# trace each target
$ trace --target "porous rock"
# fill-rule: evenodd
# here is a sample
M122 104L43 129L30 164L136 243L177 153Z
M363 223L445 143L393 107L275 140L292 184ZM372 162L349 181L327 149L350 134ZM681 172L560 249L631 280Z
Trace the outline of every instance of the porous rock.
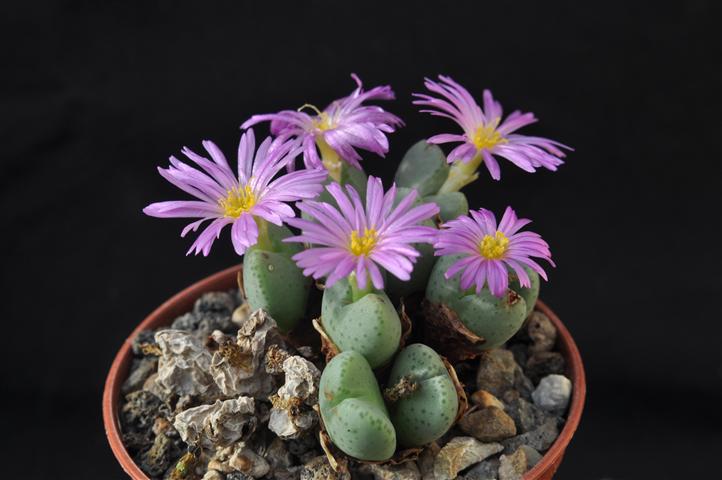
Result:
M518 433L525 433L535 429L542 425L549 416L546 412L538 408L537 406L523 398L516 396L507 403L505 410L514 421Z
M156 357L150 356L134 360L131 367L131 371L128 377L122 385L121 392L125 394L141 389L146 380L154 373L157 371L158 361Z
M171 414L169 408L161 399L149 392L141 390L126 395L124 404L121 409L121 419L125 430L130 430L151 431L157 417Z
M455 437L444 446L439 452L434 462L434 467L433 471L435 480L450 480L455 479L459 472L472 465L479 462L496 453L500 452L503 448L501 444L497 443L482 443L472 437Z
M143 453L140 458L140 465L143 470L153 476L159 476L169 468L174 460L180 456L180 450L173 440L164 434L160 434L156 436L150 449Z
M508 439L501 441L504 448L504 453L509 454L515 452L520 446L525 445L529 446L540 452L546 451L558 437L559 432L556 418L548 417L541 425L535 429Z
M493 442L505 439L514 436L517 432L514 420L501 409L494 406L474 411L462 417L458 424L462 431L467 434L472 436L482 442Z
M500 463L498 458L492 457L485 460L475 465L469 469L463 477L463 480L497 480L498 476L499 465Z
M544 410L552 412L563 412L568 405L571 396L572 384L570 380L562 375L553 374L542 378L539 384L532 394L532 397L535 405Z

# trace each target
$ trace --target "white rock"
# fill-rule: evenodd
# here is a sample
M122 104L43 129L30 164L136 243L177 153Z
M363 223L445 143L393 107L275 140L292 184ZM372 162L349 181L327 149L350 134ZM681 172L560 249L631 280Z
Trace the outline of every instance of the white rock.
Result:
M532 398L535 405L544 410L549 411L563 411L567 406L571 396L572 388L572 384L570 380L563 375L551 374L541 379L540 383L532 393Z

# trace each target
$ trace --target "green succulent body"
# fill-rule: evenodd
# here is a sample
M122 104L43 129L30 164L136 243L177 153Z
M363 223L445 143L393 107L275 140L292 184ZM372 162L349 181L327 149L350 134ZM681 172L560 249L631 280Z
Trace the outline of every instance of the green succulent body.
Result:
M326 333L342 352L352 350L360 353L374 369L389 361L398 348L401 335L401 323L397 312L387 295L382 291L372 291L354 302L351 286L347 278L337 282L332 286L324 290L322 305L322 317L321 322Z
M469 208L468 201L465 195L460 192L450 192L427 196L424 199L425 202L435 202L440 209L439 215L442 221L445 222L455 219L462 215L467 215Z
M462 257L462 255L441 256L437 261L430 276L426 291L426 298L432 302L445 304L456 312L461 322L473 332L485 339L481 349L489 349L499 347L515 334L521 326L527 314L527 307L524 298L511 290L507 290L506 294L501 297L494 296L486 286L478 295L473 291L462 291L460 287L460 273L447 280L444 274L453 263Z
M458 398L455 386L442 360L434 350L424 344L412 344L401 351L396 358L389 379L389 386L397 384L403 377L416 384L416 389L410 394L396 401L391 407L391 418L396 430L398 443L405 447L415 447L427 444L437 439L447 432L453 423L458 411Z
M393 300L397 300L402 297L406 297L411 294L416 292L420 292L424 290L435 261L434 250L432 245L428 243L416 243L411 245L421 254L416 259L413 270L410 275L410 279L406 281L399 279L392 275L388 275L388 279L385 283L385 290ZM395 203L396 205L408 195L412 192L412 188L404 187L397 187ZM435 228L436 225L433 220L426 220L421 224ZM425 199L417 198L414 205L425 203Z
M525 300L526 306L526 312L527 316L532 312L539 296L540 286L540 277L537 272L525 266L524 268L530 279L530 287L523 287L516 276L510 281L509 288L513 290Z
M450 169L446 157L440 147L421 140L412 146L406 153L400 163L395 176L395 182L399 187L416 188L420 196L424 196L436 194L447 178Z
M246 298L252 310L261 308L267 311L274 319L282 331L290 331L305 314L309 291L312 280L304 276L291 257L303 248L298 244L283 243L282 239L292 234L289 229L269 224L268 229L270 245L254 245L246 251L243 261L243 281Z
M319 407L324 424L333 443L346 454L361 460L374 461L384 461L392 456L396 447L396 435L381 394L378 384L369 364L361 354L351 350L336 355L326 366L321 376L320 383Z

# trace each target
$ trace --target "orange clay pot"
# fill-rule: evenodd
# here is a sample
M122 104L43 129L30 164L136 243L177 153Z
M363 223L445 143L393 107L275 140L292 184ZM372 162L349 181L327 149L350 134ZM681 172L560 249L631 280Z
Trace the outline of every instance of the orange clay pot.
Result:
M239 266L234 266L206 278L188 287L165 302L141 322L122 345L112 364L106 380L103 397L103 419L107 437L114 454L129 477L135 480L149 480L127 452L122 441L118 413L121 402L119 389L127 377L132 360L132 340L142 330L155 329L168 325L178 316L191 310L196 299L206 292L228 290L236 286ZM556 315L542 302L538 300L536 308L546 314L558 330L558 346L567 363L567 376L572 380L573 392L566 422L559 436L537 465L524 475L524 480L549 480L553 477L561 462L567 446L570 442L580 422L583 409L586 391L585 375L581 358L577 347L569 332Z

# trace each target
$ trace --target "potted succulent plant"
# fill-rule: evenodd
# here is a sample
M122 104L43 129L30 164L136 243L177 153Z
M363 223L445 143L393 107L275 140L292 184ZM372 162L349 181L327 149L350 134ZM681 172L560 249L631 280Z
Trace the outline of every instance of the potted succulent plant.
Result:
M551 478L579 421L585 394L584 373L576 346L561 322L538 298L541 278L548 278L539 259L553 266L549 245L537 234L523 229L529 223L508 207L499 220L488 209L471 209L461 189L477 180L482 163L496 181L500 179L499 157L531 173L541 167L554 171L562 162L564 145L544 138L521 135L516 130L537 120L531 113L514 112L503 119L501 106L486 90L480 107L466 89L446 76L424 82L430 94L414 94L423 111L454 120L462 131L435 135L412 146L400 162L393 184L385 188L381 179L363 173L359 149L383 156L389 151L387 135L403 124L398 117L367 101L395 98L388 85L365 90L355 74L356 90L321 110L313 106L252 117L243 124L236 172L212 141L202 142L210 159L185 148L181 152L198 166L194 167L173 157L160 175L195 199L150 204L143 212L161 218L193 218L181 236L204 226L188 252L207 255L225 227L244 264L216 274L173 297L139 325L118 354L106 382L103 417L112 449L131 478L234 480L253 478L310 479L334 478L473 479ZM272 135L257 143L252 126L268 120ZM447 156L437 144L459 142Z

